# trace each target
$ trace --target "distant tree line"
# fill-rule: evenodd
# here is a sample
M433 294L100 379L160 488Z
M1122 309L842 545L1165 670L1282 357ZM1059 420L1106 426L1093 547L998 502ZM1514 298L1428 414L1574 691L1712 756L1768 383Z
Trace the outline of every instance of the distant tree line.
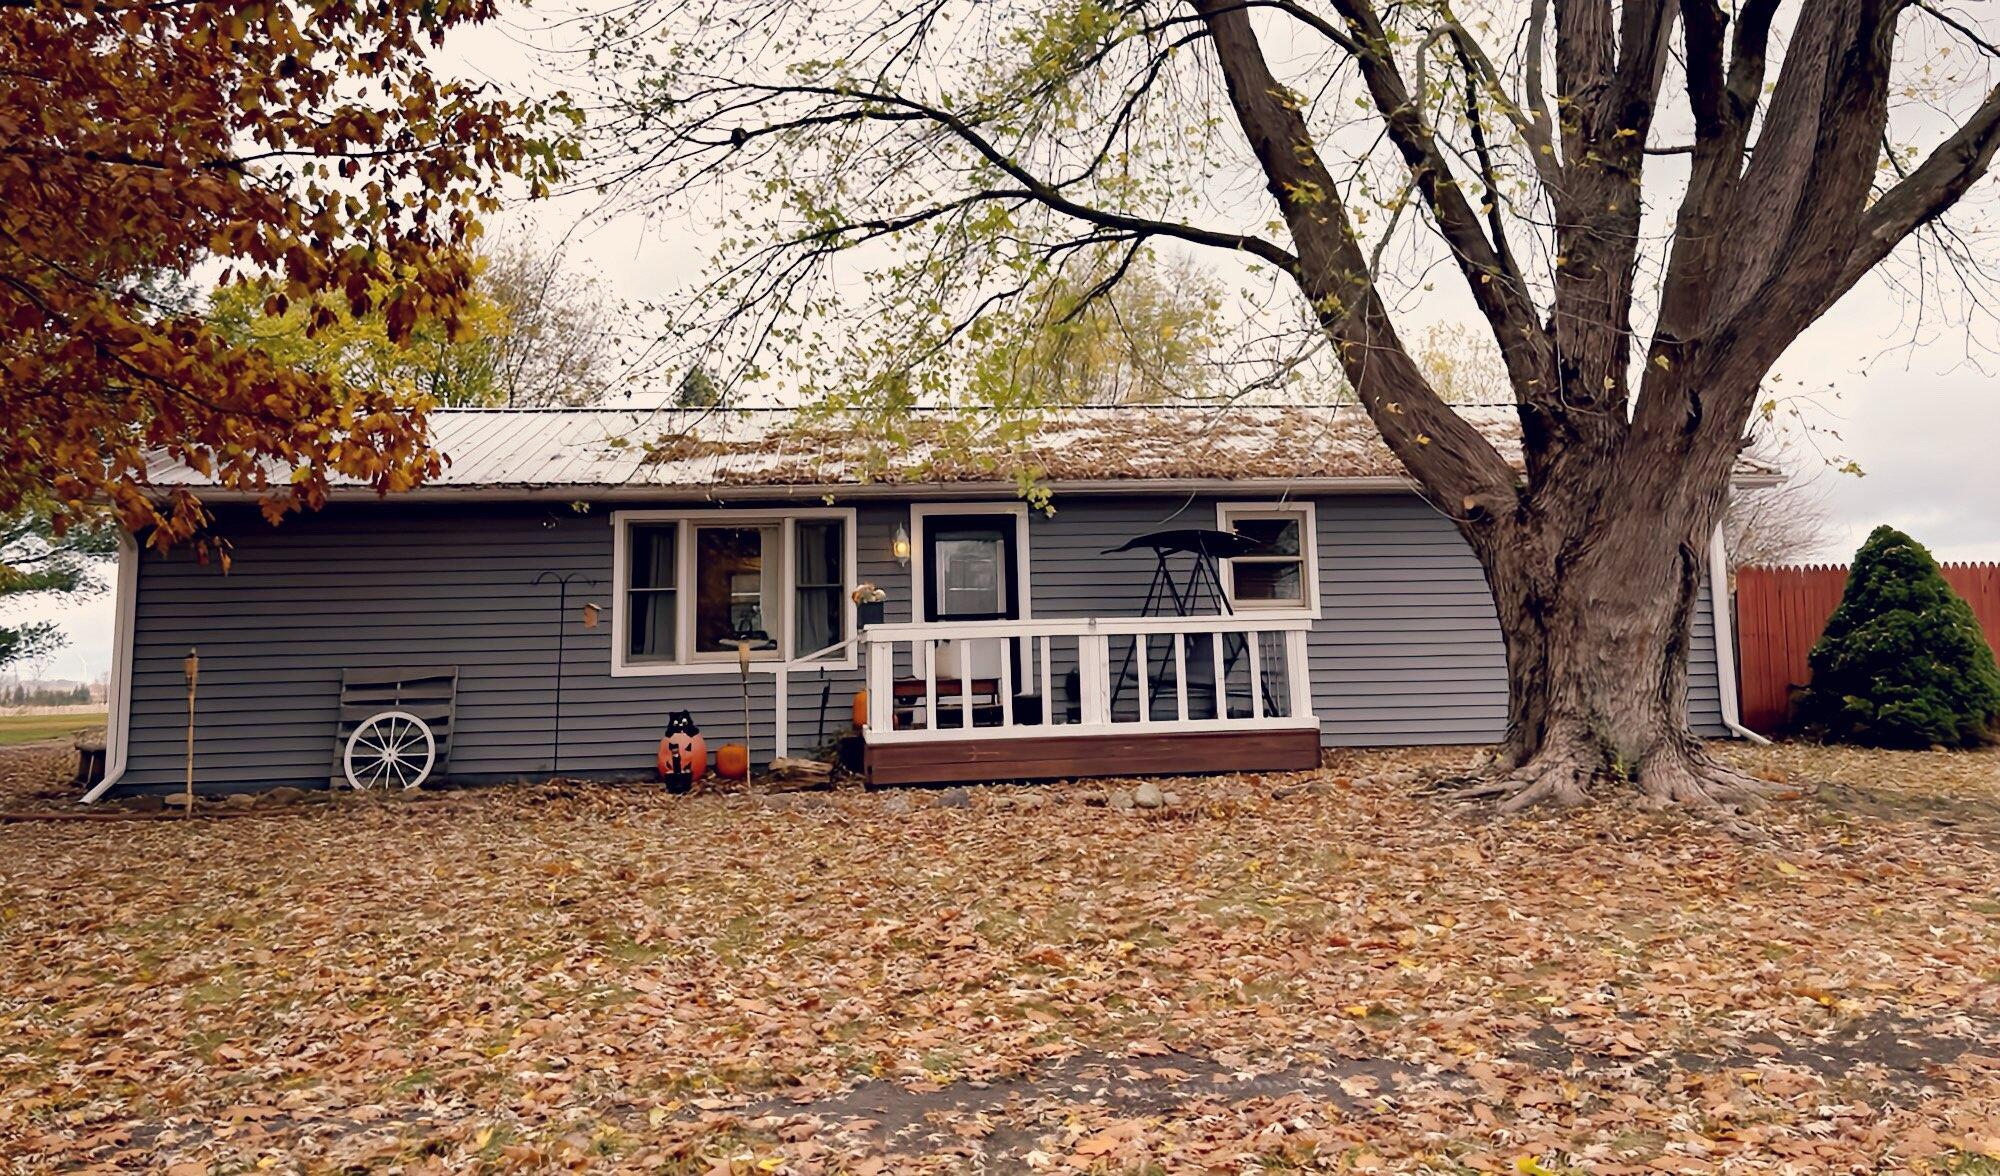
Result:
M39 684L26 684L17 682L0 686L0 706L9 707L38 706L58 706L86 704L94 701L90 685L80 683L73 686L46 686Z

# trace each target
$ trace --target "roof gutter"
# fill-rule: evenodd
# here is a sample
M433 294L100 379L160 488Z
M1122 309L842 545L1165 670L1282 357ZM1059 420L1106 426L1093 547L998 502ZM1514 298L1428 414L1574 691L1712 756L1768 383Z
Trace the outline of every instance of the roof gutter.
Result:
M129 756L131 692L139 552L136 537L121 529L118 536L118 566L116 580L114 633L107 704L106 737L106 770L102 780L85 793L80 803L94 803L119 782L126 770Z
M1730 589L1725 541L1722 527L1719 521L1712 533L1709 549L1709 569L1713 631L1715 636L1719 696L1723 725L1732 733L1759 745L1769 745L1772 740L1742 725L1737 677Z
M333 487L326 493L328 502L410 501L453 502L541 501L727 502L809 500L940 500L993 497L996 492L1018 497L1017 485L1011 481L917 482L668 485L564 483L560 484L426 485L385 495L367 487ZM1379 476L1266 478L1190 478L1053 480L1038 484L1054 496L1159 493L1250 495L1272 497L1424 492L1419 482L1403 475ZM211 503L256 503L264 497L258 491L188 486ZM1782 476L1748 472L1731 480L1736 487L1755 488L1782 483Z

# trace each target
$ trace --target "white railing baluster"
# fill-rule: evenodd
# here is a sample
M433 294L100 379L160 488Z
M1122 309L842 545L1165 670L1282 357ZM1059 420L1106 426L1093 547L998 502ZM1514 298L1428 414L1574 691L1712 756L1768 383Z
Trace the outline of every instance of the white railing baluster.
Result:
M890 640L871 637L866 643L866 676L868 696L868 726L871 731L878 733L891 731L893 726L893 667L894 645Z
M1223 651L1223 634L1219 631L1211 631L1210 637L1213 679L1214 685L1213 695L1214 713L1213 718L1220 722L1229 719L1228 698L1228 688Z
M1004 638L999 641L1000 650L999 697L1002 731L1014 726L1013 705L1013 688L1012 665L1014 653L1012 638Z
M1044 724L1055 725L1058 721L1053 691L1053 681L1051 667L1051 648L1053 637L1049 635L1043 635L1038 639L1039 651L1039 677L1040 681Z
M1147 638L1143 632L1134 635L1134 658L1137 668L1137 703L1138 721L1142 723L1150 722L1149 657Z
M973 726L972 703L972 683L975 669L974 658L974 643L969 637L957 642L960 701L960 729L969 731Z
M935 659L937 642L930 640L924 640L915 644L921 645L924 691L924 726L926 730L936 730L937 726L936 674Z
M1312 713L1312 689L1309 659L1308 630L1292 629L1285 634L1287 652L1289 693L1287 717L1299 718Z
M1249 682L1252 705L1252 718L1260 720L1265 717L1264 694L1262 685L1260 633L1253 631L1245 635L1248 657Z
M1079 639L1079 677L1082 684L1083 704L1082 723L1094 725L1108 725L1111 720L1109 694L1110 690L1109 671L1108 637L1101 633L1085 633Z
M1183 723L1188 722L1190 717L1189 701L1186 676L1185 638L1179 634L1171 636L1174 652L1176 699L1178 720Z

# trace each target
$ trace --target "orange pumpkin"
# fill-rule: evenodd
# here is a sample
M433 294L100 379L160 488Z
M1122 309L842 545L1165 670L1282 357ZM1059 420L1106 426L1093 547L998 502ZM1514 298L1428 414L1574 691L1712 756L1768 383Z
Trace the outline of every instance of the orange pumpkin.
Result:
M730 743L719 746L715 752L716 770L719 777L734 780L743 780L749 777L749 749L746 745Z
M852 708L852 721L855 728L862 729L867 726L868 702L868 694L866 689L856 691L853 697Z

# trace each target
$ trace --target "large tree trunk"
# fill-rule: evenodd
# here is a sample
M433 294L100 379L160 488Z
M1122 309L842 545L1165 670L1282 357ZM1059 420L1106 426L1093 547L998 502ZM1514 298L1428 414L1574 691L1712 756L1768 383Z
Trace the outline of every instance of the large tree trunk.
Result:
M1735 808L1757 799L1766 786L1713 760L1691 727L1687 707L1687 663L1700 587L1707 570L1709 537L1722 495L1697 493L1679 473L1656 472L1657 485L1638 469L1611 486L1573 487L1532 516L1466 525L1491 589L1508 653L1509 723L1506 738L1475 794L1499 796L1509 810L1540 803L1580 804L1593 782L1633 782L1650 803Z

